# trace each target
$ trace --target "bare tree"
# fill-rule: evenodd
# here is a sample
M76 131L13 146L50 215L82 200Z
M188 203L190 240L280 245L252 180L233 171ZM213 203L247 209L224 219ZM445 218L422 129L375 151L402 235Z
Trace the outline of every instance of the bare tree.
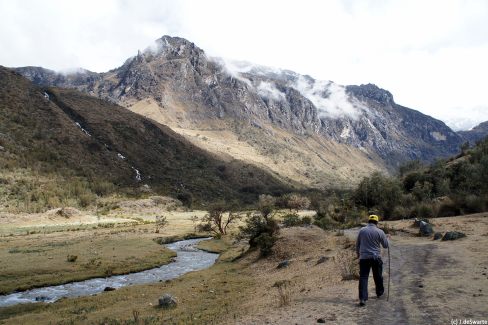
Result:
M216 205L209 210L208 214L201 218L201 222L198 228L203 231L210 231L218 235L226 235L229 225L237 221L241 216L237 213L229 211L221 205Z
M310 201L307 197L298 195L299 194L293 194L288 197L287 206L288 206L290 210L294 209L297 211L301 209L307 209L310 205Z
M170 223L167 220L166 216L156 216L156 228L155 233L159 233L161 229L162 229L168 225Z

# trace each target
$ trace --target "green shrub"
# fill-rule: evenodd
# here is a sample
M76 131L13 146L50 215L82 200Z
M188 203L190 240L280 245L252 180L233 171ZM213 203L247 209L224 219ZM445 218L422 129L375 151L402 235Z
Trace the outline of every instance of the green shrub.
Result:
M248 214L247 219L246 217L245 225L240 227L240 232L239 237L244 237L249 238L249 244L251 248L256 248L260 249L261 256L267 256L271 254L271 249L274 244L276 240L276 236L279 231L279 225L274 218L266 217L260 214L256 214L252 215Z
M412 217L421 218L430 218L434 216L434 211L432 205L424 203L420 203L422 204L417 204L414 208L411 214Z
M276 236L271 235L267 233L263 233L254 239L257 246L258 248L259 246L261 256L264 257L271 255L272 251L272 247L273 247L277 239Z
M283 217L283 225L286 227L293 227L300 226L303 224L301 219L298 214L294 213L290 214L288 214Z
M303 225L307 225L307 226L312 224L312 218L308 216L304 216L302 219L302 223Z
M485 200L483 198L476 195L471 194L471 195L466 196L464 204L464 209L463 209L465 213L475 213L482 212L486 210Z

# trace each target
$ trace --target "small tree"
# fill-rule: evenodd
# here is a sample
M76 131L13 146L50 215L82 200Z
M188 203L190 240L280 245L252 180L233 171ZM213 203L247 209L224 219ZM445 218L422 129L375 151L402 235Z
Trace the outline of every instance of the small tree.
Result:
M310 206L311 201L307 197L298 195L299 194L293 194L288 197L287 203L287 207L291 210L295 209L296 211L306 209Z
M190 219L192 222L194 230L194 232L197 232L198 228L198 224L199 218L195 215L190 218Z
M156 228L155 233L159 233L161 229L162 229L168 225L169 223L167 220L166 216L156 216L156 224L155 222Z
M240 218L240 214L233 212L227 210L230 210L219 204L212 207L206 215L202 217L201 222L198 226L199 229L204 230L210 231L214 233L219 236L227 234L227 230L230 225L235 222Z
M266 219L271 215L275 208L276 200L276 198L270 195L266 195L264 194L259 196L258 207L258 209L264 218Z

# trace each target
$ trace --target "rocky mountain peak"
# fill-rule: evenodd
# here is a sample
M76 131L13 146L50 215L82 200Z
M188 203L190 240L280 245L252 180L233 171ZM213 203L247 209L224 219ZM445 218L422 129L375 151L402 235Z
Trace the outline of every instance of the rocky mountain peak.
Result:
M366 99L373 100L384 105L390 106L395 104L392 94L388 91L379 87L374 84L368 83L370 84L362 84L358 86L356 85L350 85L346 87L347 91L357 97L361 99Z
M193 43L183 38L165 35L155 41L155 45L146 49L143 53L146 58L153 58L153 56L157 58L164 58L168 60L173 59L185 59L206 58L204 51L198 47Z

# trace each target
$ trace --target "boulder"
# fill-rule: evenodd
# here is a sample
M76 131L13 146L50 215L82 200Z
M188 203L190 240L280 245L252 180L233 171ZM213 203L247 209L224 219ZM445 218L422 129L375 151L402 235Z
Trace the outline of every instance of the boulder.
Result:
M326 323L325 319L323 318L319 318L318 320L317 318L317 323Z
M172 308L177 306L177 299L170 294L164 294L164 295L160 297L158 302L160 307L165 308Z
M38 302L45 302L50 300L50 298L46 296L37 296L36 298L35 296L35 301Z
M467 236L464 233L456 231L450 231L445 233L442 239L442 241L452 240L456 240Z
M104 290L105 292L110 291L115 291L116 289L112 287L107 286L107 287L104 288Z
M416 218L415 217L413 226L417 227L421 227L420 226L422 222L429 224L430 223L428 219L423 218L421 219Z
M433 228L431 224L427 223L424 221L420 221L420 229L419 231L421 236L430 236L434 233Z
M319 265L317 264L321 264L325 262L329 259L329 257L323 256L321 256L318 260L316 264Z
M434 235L433 240L438 240L442 238L443 237L442 233L438 232L437 231Z
M277 267L278 269L285 268L289 266L290 262L289 260L285 260L281 262L280 262Z

